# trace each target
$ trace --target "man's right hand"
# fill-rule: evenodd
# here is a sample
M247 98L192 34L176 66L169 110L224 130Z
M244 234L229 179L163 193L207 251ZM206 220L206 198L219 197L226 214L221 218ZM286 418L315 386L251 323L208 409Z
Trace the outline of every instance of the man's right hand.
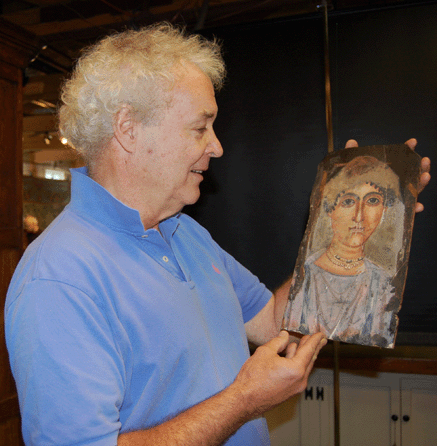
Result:
M319 351L327 342L326 338L320 333L303 337L298 344L289 342L289 332L281 331L279 335L257 349L253 355L246 361L231 387L238 390L246 401L247 409L255 417L276 406L296 394L300 393L306 388L309 375ZM279 355L285 353L284 357Z
M290 337L286 331L282 331L279 335L257 349L253 355L246 361L233 383L221 392L181 413L174 418L147 430L137 431L121 434L118 439L118 446L138 446L146 444L190 445L195 446L209 445L216 446L220 445L245 423L307 388L308 377L318 353L327 341L321 333L303 337L298 344L290 342Z

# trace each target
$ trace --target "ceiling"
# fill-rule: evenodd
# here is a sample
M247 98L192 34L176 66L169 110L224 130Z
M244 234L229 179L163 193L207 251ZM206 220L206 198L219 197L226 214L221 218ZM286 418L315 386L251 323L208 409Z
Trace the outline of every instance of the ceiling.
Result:
M190 31L195 31L228 25L248 23L308 14L320 14L320 6L325 0L134 0L33 0L21 1L3 0L0 4L0 17L25 29L36 36L39 47L25 72L23 109L24 113L23 140L24 157L26 161L36 163L51 163L55 160L59 164L71 162L76 157L56 138L56 127L55 112L58 99L59 86L62 79L71 69L82 48L111 32L128 28L136 28L162 20L184 25ZM406 2L404 0L327 0L328 11L374 8Z
M195 30L231 24L257 21L317 11L317 0L169 0L151 0L147 1L129 0L41 0L19 1L3 0L2 17L18 25L35 34L40 40L42 49L32 66L46 73L67 72L79 53L80 49L112 31L125 28L139 27L162 20L183 24L190 30Z

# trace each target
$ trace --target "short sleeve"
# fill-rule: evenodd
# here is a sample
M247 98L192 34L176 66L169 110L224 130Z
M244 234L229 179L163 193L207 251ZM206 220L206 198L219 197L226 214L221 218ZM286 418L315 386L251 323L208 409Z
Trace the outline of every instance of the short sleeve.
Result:
M225 266L233 284L234 289L239 300L242 310L244 323L248 322L260 312L269 301L272 296L272 292L268 290L264 284L260 282L258 278L254 275L231 255L223 250L221 250Z

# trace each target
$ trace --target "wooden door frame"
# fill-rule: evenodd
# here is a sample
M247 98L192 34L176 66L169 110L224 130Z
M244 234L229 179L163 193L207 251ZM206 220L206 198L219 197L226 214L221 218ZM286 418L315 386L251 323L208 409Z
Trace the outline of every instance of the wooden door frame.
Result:
M23 241L22 214L23 216L22 183L23 160L22 153L22 124L23 120L22 105L22 73L39 46L36 37L24 30L0 18L0 94L2 101L2 109L0 113L0 309L0 445L15 446L22 445L18 399L13 378L9 368L8 355L6 349L4 333L4 305L7 289L14 270L22 254Z

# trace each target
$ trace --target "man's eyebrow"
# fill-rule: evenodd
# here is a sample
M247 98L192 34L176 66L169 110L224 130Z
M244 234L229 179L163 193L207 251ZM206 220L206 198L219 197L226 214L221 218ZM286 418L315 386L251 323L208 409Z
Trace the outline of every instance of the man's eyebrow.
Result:
M216 115L216 113L212 112L204 111L201 115L202 118L211 119L209 118L214 118Z
M200 113L197 118L192 121L192 124L199 123L197 122L201 121L209 119L215 119L217 113L205 111L201 113Z

